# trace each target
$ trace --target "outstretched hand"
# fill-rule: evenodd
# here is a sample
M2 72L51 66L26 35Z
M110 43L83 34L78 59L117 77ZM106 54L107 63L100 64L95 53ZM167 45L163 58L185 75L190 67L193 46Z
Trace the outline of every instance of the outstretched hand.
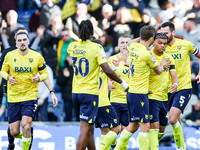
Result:
M52 92L51 95L52 101L53 103L53 107L56 107L58 103L58 100L54 92Z

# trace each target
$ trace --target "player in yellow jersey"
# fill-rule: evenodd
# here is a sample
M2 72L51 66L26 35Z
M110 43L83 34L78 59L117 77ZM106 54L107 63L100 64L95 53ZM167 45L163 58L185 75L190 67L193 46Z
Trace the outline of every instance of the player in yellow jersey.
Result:
M1 74L4 79L8 80L8 105L9 115L8 113L9 119L9 126L11 134L15 137L22 136L21 146L22 144L22 150L28 150L30 146L31 142L31 128L32 122L36 115L37 103L37 99L38 83L47 79L48 75L46 67L44 64L44 59L39 53L29 49L28 47L29 41L28 34L25 32L19 32L16 36L16 45L18 49L12 51L7 54L1 71ZM53 102L54 108L57 104L57 99L53 93L52 95ZM23 134L20 130L20 119L22 124ZM40 76L36 75L39 70Z
M100 80L99 89L100 87L99 96L99 104L98 113L95 122L95 127L101 129L101 135L100 146L100 150L109 150L111 142L112 144L113 140L115 140L117 136L120 131L118 118L115 110L111 104L108 97L108 78L106 74L105 74L102 69L99 76Z
M160 67L157 63L156 64L155 57L148 52L147 49L152 43L153 42L153 38L155 34L155 30L153 27L149 26L145 26L141 28L140 33L140 41L139 43L135 43L129 44L127 48L129 52L130 62L130 68L129 66L130 71L129 88L127 95L127 101L130 118L130 120L129 124L122 132L119 139L116 147L115 150L122 150L126 149L126 145L128 144L129 139L132 135L138 128L139 124L140 126L140 130L138 139L139 145L139 149L142 150L147 150L149 147L149 130L150 126L149 121L149 110L148 95L147 95L149 88L149 81L150 69L152 68L155 72L156 74L160 74L164 71L163 70L168 68L170 64L171 63L167 62L163 59L163 60Z
M149 142L149 146L151 150L158 150L159 143L159 139L163 136L165 131L165 127L168 123L167 114L169 110L168 107L168 91L169 89L171 94L177 91L178 85L178 79L176 73L174 60L170 54L168 54L164 53L165 47L166 49L168 37L164 34L163 33L159 33L155 35L153 44L154 46L150 53L155 56L156 61L159 65L163 59L164 58L171 64L169 69L165 69L161 75L158 75L151 69L149 80L149 89L151 92L151 94L148 94L149 104L150 123ZM169 80L172 79L172 83L173 84L169 85Z
M9 127L8 126L8 130L7 131L9 144L8 145L8 150L14 150L15 145L14 144L14 137L11 135ZM0 69L1 69L6 55L7 53L16 49L18 48L15 46L13 46L9 48L4 50L1 56L0 63ZM28 34L28 30L24 27L20 27L16 29L15 32L15 37L14 37L16 40L16 35L20 32L24 32ZM52 91L52 87L49 79L48 77L44 82L47 87L50 90L48 91ZM33 140L33 127L31 127L31 143L29 149L29 150L31 149L31 145ZM1 84L5 83L5 81L7 82L6 80L4 81L3 82L2 77L0 74L0 80ZM55 98L57 99L54 93L55 92L51 92L51 93L54 97ZM18 136L18 138L21 138L21 136Z
M183 149L185 150L184 137L180 124L180 114L183 113L184 109L189 101L191 97L192 91L191 79L191 75L190 60L189 53L193 54L197 57L200 58L200 53L198 48L194 46L191 42L184 40L178 39L174 37L175 33L175 28L173 23L169 22L166 22L161 25L161 32L167 35L168 37L168 45L165 52L171 54L175 61L176 70L179 82L178 89L176 93L172 94L168 93L169 101L169 105L170 109L169 114L169 123L171 124L177 148L178 149ZM200 71L198 77L196 78L200 79Z
M88 20L83 20L79 26L79 37L82 41L73 42L69 45L68 49L68 53L72 58L74 71L72 91L72 99L75 105L76 109L79 109L80 111L81 131L77 143L76 150L85 150L86 146L89 149L95 149L94 141L91 137L92 132L94 125L95 119L97 115L98 109L99 82L99 72L101 67L106 75L110 78L121 84L124 89L127 89L128 87L127 83L117 76L113 70L109 67L107 62L104 50L102 46L89 40L93 34L93 28L92 23ZM88 142L88 138L92 139Z
M120 53L110 57L108 61L109 62L109 66L115 71L118 76L119 76L128 83L128 78L129 66L125 64L127 64L127 59L129 55L129 54L126 48L127 48L127 44L131 41L131 37L127 35L123 35L119 37L118 42L118 48L120 49ZM120 84L119 84L115 82L108 82L113 84L112 85L110 85L115 87L115 89L111 90L110 99L110 101L116 112L118 117L119 123L121 126L121 132L129 123L129 117L127 103L126 96L126 92L121 88ZM111 146L111 147L113 150L116 145L115 141ZM115 62L119 63L117 64L117 66Z

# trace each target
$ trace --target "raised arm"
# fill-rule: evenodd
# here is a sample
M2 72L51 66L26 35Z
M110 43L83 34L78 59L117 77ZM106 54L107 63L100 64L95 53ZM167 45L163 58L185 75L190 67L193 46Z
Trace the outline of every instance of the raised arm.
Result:
M107 62L105 63L104 63L100 65L103 70L108 77L113 80L121 84L121 85L125 90L128 89L128 84L118 76L117 75L109 66Z

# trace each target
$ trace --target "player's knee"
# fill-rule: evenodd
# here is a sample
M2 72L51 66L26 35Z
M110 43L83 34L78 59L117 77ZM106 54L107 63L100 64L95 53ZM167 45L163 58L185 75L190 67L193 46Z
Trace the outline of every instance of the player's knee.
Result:
M119 134L120 130L119 124L118 126L112 128L109 130L116 132L114 133Z
M19 130L15 128L11 128L10 130L10 134L15 137L16 136L20 134L20 130Z
M173 117L169 117L169 123L172 125L176 124L177 120L177 119Z
M148 123L140 123L140 131L143 132L149 132L150 128L150 124Z
M150 124L150 129L159 129L159 122L155 122L153 123Z

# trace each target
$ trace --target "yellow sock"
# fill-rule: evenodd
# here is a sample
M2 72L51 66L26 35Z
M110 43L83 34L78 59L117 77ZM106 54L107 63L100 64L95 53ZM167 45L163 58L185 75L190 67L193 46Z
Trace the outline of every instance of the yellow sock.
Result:
M171 125L174 137L175 142L177 147L180 148L181 147L185 150L184 137L181 126L179 122L179 120L175 125Z
M158 141L158 130L160 129L150 129L149 134L149 146L151 150L158 150L158 144L159 146Z
M141 132L139 132L138 140L139 144L139 150L148 150L149 148L149 133Z
M103 140L100 144L100 148L98 149L102 150L106 150L110 145L111 143L112 145L112 142L116 139L117 135L114 131L109 131L105 136L103 139Z
M165 132L164 133L160 133L159 131L158 136L158 140L160 143L161 138L164 136Z
M102 142L105 136L106 135L101 135L100 140L100 144Z
M112 144L116 144L116 137L115 139L112 143Z
M29 150L29 149L31 142L31 137L29 138L25 138L23 135L22 138L21 142L22 150Z
M125 129L124 129L121 133L120 137L115 148L115 150L126 150L126 145L129 145L127 144L128 142L126 141L129 141L130 137L134 134L130 132Z
M23 130L22 132L21 129L19 135L18 135L13 138L22 138L23 134Z

